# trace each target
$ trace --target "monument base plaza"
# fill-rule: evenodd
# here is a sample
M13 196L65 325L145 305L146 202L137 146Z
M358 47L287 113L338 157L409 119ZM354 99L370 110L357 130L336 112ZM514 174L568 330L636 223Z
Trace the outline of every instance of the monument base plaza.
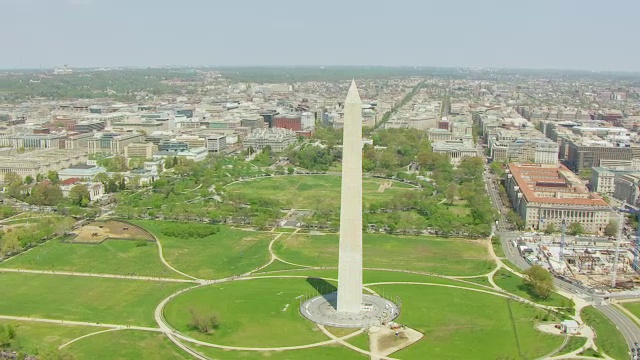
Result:
M312 298L302 303L300 307L301 314L306 318L316 323L327 326L349 328L368 328L372 326L378 326L389 323L399 315L399 308L392 302L379 296L363 294L363 301L361 311L357 313L337 312L337 293L333 292Z

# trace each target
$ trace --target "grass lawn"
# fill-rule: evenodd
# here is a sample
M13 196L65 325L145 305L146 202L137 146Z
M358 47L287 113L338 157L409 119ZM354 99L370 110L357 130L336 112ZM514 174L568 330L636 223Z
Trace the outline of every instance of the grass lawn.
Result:
M573 302L569 299L556 293L552 293L548 299L541 299L530 294L527 290L527 286L523 284L523 279L512 273L501 268L494 276L494 282L503 289L511 293L540 304L552 306L565 307L573 307Z
M242 193L247 199L258 198L277 198L289 207L304 209L313 209L319 206L338 208L340 203L341 177L330 175L299 175L294 176L283 176L259 178L254 180L236 183L226 186L225 191L231 193ZM389 181L385 179L363 178L363 207L373 202L383 202L391 199L398 194L411 190L412 186L399 182L393 182L393 186L384 190L383 192L379 192L380 184Z
M239 275L250 271L268 262L270 258L268 246L274 234L270 233L246 231L234 229L226 226L218 226L220 231L215 234L199 238L181 238L164 235L161 231L161 225L166 226L170 222L152 221L135 221L134 223L149 231L160 240L165 258L169 263L177 269L193 276L207 279L222 278L234 275Z
M257 274L267 273L270 272L284 270L303 269L303 267L295 266L287 264L277 260L275 260L275 261L266 267L260 270Z
M140 242L124 240L108 240L98 244L82 244L66 243L59 239L54 239L8 261L0 263L0 267L16 268L40 270L50 270L93 273L136 275L141 276L174 277L183 277L163 265L159 258L157 244L149 242Z
M371 283L390 282L416 282L442 284L474 288L478 288L485 289L482 287L460 281L433 276L390 271L374 270L363 270L363 283L366 285ZM317 277L331 279L337 279L338 275L337 270L313 269L301 269L297 270L290 270L264 274L256 272L255 276L267 276L271 277L288 276Z
M470 209L468 206L466 201L455 201L453 205L451 205L447 203L444 204L449 212L458 216L462 217L470 215Z
M289 228L279 227L275 229L275 232L280 233L291 233L295 232L296 228Z
M507 259L505 258L506 259L501 259L502 263L510 268L515 271L521 273L523 273L523 270L522 270L514 264Z
M483 277L469 278L462 279L460 280L468 281L473 283L491 287L493 287L486 276L481 276Z
M365 332L352 338L347 340L347 342L359 348L364 350L369 351L370 347L368 334Z
M251 347L275 347L301 345L324 341L328 339L314 324L301 316L299 310L299 295L317 295L315 288L305 279L256 279L258 280L237 281L198 288L182 294L172 300L165 309L165 319L180 332L201 340L225 345ZM203 334L191 328L190 323L192 317L190 313L191 309L202 316L217 315L220 327L211 334Z
M627 344L623 336L613 322L596 309L592 307L587 307L582 310L581 317L586 324L590 326L595 330L597 337L595 341L598 349L615 359L629 359Z
M637 317L640 318L640 302L627 302L625 303L621 303L621 305L632 313Z
M76 359L93 359L97 360L124 359L148 360L157 359L177 360L180 359L192 359L187 353L177 347L166 337L160 333L130 330L120 330L100 334L80 340L64 348L64 351L75 356Z
M19 346L21 352L33 355L51 348L57 347L75 338L94 332L103 330L102 328L85 326L75 326L22 321L12 321L0 319L0 324L5 326L9 325L13 327L16 333L16 339L12 341L12 345Z
M562 337L545 334L534 329L534 318L541 311L515 302L509 304L507 299L491 295L466 290L416 285L383 285L374 288L381 293L383 287L385 291L398 294L402 300L402 311L397 321L424 333L425 337L417 343L394 354L394 358L406 360L417 359L468 359L533 358L541 356L560 346L563 341Z
M579 349L581 347L586 344L586 338L574 336L572 336L567 343L562 349L559 354L567 354Z
M330 345L299 350L279 351L232 351L203 346L194 346L192 348L211 359L218 360L317 360L367 360L369 357L347 348L339 345Z
M363 255L365 267L374 268L397 269L429 272L444 275L477 275L489 272L495 265L488 255L485 246L478 241L420 236L397 236L382 234L364 234ZM274 245L274 250L280 258L298 264L314 266L338 266L338 235L302 235L294 234L289 236L282 236Z
M47 275L19 273L0 273L0 289L5 289L0 297L0 314L5 315L45 318L126 325L156 326L153 315L154 309L162 299L191 284L172 283L102 278L93 278L73 276Z
M505 258L506 256L503 248L500 242L496 243L492 242L492 245L495 255L501 258ZM519 269L515 269L513 270L517 270Z

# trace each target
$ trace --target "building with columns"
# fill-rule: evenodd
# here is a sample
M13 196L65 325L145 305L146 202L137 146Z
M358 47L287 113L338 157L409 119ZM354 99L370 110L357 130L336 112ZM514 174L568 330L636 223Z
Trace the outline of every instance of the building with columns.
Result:
M589 191L584 183L576 175L563 165L509 163L505 181L505 186L515 212L524 220L527 228L538 230L544 230L549 223L553 223L559 229L564 218L568 224L576 222L580 223L588 233L602 233L609 222L612 210L608 204L598 195Z
M438 153L446 154L448 156L451 163L456 166L461 162L462 158L467 157L471 157L478 156L477 150L473 144L473 142L469 142L461 140L451 140L447 141L441 141L432 143L432 148L433 152Z

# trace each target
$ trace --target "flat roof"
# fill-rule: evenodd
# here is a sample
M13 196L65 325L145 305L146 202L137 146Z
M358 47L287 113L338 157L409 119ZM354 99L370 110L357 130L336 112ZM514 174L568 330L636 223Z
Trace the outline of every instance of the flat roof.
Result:
M563 165L528 164L510 163L508 166L510 172L528 203L545 203L574 206L574 205L587 206L596 206L609 207L609 204L598 195L594 193L590 193L583 183L567 168ZM574 197L563 197L557 196L561 193L572 194Z

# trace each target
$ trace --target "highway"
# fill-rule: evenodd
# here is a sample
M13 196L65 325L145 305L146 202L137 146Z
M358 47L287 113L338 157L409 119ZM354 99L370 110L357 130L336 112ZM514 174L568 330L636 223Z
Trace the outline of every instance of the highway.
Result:
M556 287L567 292L573 293L586 300L613 322L623 335L630 349L636 347L634 343L640 343L640 327L632 320L617 308L609 303L610 298L621 298L638 297L627 294L595 294L591 290L580 285L556 278L555 283ZM531 265L524 259L509 241L517 237L521 234L514 231L510 231L510 226L506 221L504 215L505 211L498 190L496 178L487 171L485 171L484 178L488 194L495 208L500 212L500 216L498 225L495 229L495 234L499 235L501 239L501 244L507 259L521 270L526 270Z

